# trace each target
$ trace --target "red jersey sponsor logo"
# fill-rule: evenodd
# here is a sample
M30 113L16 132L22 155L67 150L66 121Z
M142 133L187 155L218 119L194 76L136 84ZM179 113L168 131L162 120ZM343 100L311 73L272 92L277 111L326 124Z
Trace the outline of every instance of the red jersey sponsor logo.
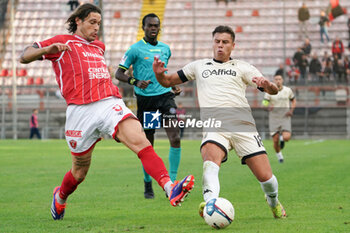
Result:
M70 140L69 143L72 148L75 149L77 145L77 142L74 140Z
M83 57L88 57L101 58L99 59L104 60L104 57L102 55L94 53L87 52L83 52L81 53L85 56ZM80 46L78 47L81 47L81 43Z
M89 74L89 78L90 80L93 79L110 79L110 75L107 68L105 67L101 67L103 68L89 68L88 70Z
M82 131L71 130L67 130L65 133L66 136L71 137L80 137L78 138L82 137L81 133Z

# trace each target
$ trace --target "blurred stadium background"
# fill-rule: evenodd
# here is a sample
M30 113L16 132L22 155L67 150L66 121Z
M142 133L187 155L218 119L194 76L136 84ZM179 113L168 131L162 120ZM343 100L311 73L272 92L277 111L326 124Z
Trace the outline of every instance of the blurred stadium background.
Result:
M240 0L224 2L212 0L97 0L80 2L92 2L103 8L103 25L100 38L106 45L106 57L112 77L126 49L143 36L140 21L144 15L151 12L158 14L162 21L160 40L170 45L172 56L169 63L170 72L176 71L186 64L193 60L212 56L211 41L211 33L216 26L222 24L231 26L236 32L236 45L232 57L244 60L256 66L266 77L271 78L282 63L285 67L285 84L291 87L296 95L297 105L292 121L293 127L293 136L297 138L350 138L349 80L350 72L342 83L332 73L328 81L311 80L310 76L304 80L296 81L288 76L291 72L292 59L298 47L303 45L304 39L299 37L298 10L304 1L308 7L311 17L309 21L309 36L312 47L312 54L316 52L320 60L326 50L331 55L331 44L321 44L318 21L321 9L331 11L330 4L336 1L322 0ZM40 130L44 139L64 138L65 109L67 105L60 96L54 73L49 61L35 62L28 65L20 64L17 59L22 50L36 40L40 41L58 34L66 34L65 21L71 12L66 0L0 0L0 47L1 139L29 138L29 120L33 109L38 107ZM267 113L261 106L263 94L254 89L249 88L246 95L252 107L258 128L263 138L268 137ZM337 37L341 39L345 47L344 57L349 57L349 34L347 25L348 17L346 13L335 18L329 29L329 35L332 41ZM195 83L182 85L183 94L175 99L188 109L188 113L197 107ZM136 108L132 87L113 79L120 89L128 106L132 109ZM195 139L200 138L200 132L185 132L184 138ZM338 0L345 12L350 10L350 0ZM160 131L156 137L165 137L165 133Z

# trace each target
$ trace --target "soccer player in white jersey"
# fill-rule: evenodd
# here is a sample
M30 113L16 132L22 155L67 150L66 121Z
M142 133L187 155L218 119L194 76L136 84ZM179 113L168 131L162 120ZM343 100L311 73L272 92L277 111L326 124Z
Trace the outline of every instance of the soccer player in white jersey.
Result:
M153 65L153 69L159 82L166 87L177 85L190 80L196 80L198 99L201 110L201 119L203 109L214 109L211 114L210 118L223 119L224 128L219 130L219 132L204 132L201 147L201 153L203 160L203 182L202 187L204 202L201 203L199 212L202 217L204 204L213 198L219 197L220 186L219 183L219 170L222 162L226 160L228 152L233 149L241 160L242 164L247 164L260 183L262 189L266 195L266 199L272 211L275 218L282 218L286 217L285 211L278 199L278 183L276 178L272 172L268 158L255 125L248 102L245 96L245 90L248 85L261 89L270 94L277 94L278 90L276 85L270 82L253 66L241 60L231 59L230 55L235 45L235 34L230 26L217 26L212 34L213 38L213 52L214 58L197 60L188 64L176 73L170 74L165 73L166 69L163 62L159 59L155 59ZM230 117L223 116L221 109L228 108L236 113L232 114L227 111L227 113Z
M145 135L140 123L129 109L125 106L117 87L113 84L104 58L105 46L97 37L101 21L101 11L97 6L87 3L77 8L67 20L68 30L73 35L58 35L49 39L39 42L25 48L20 58L20 63L29 63L33 61L46 59L51 61L56 75L56 80L63 96L67 103L65 132L66 140L72 155L72 167L63 178L62 184L54 189L51 210L51 214L54 220L61 220L64 216L67 197L73 193L79 184L85 179L91 163L92 153L96 143L101 139L101 133L105 133L124 144L138 156L148 174L152 176L164 190L169 198L171 205L178 206L194 185L194 177L190 174L181 181L172 182L162 160L155 152Z
M272 137L277 158L281 164L284 160L284 158L281 150L284 148L285 142L289 141L291 137L291 117L293 114L296 104L296 100L292 89L283 85L283 78L279 75L274 76L274 82L277 86L279 91L277 95L272 95L265 93L263 104L266 108L268 105L269 115L269 130Z

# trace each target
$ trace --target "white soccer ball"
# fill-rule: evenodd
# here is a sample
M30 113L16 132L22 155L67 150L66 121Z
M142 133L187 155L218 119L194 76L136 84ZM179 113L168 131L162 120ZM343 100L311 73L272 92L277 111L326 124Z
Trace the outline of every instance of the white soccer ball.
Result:
M216 229L221 229L225 228L231 224L234 219L234 208L230 201L224 198L218 197L220 198L214 198L207 202L204 208L203 212L203 216L206 223Z

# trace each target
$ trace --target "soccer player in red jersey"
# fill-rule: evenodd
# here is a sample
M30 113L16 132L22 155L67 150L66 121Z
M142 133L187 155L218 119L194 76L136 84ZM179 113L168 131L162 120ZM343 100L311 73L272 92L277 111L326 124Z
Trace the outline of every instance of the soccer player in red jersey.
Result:
M67 20L69 35L58 35L49 39L39 42L25 48L20 57L20 62L25 64L33 61L46 59L51 61L56 75L56 80L63 96L67 103L65 133L67 142L72 154L72 167L63 178L62 184L54 189L51 213L54 220L63 219L68 196L74 192L77 187L85 178L90 166L92 154L95 145L100 139L100 133L106 133L112 136L115 140L123 143L138 156L148 174L152 176L164 190L169 198L171 205L178 206L194 185L194 177L190 174L181 181L172 182L162 160L155 152L145 135L140 123L131 111L126 107L116 86L112 84L111 78L104 58L105 46L102 42L98 41L97 37L101 21L101 10L95 5L87 3L77 8Z

